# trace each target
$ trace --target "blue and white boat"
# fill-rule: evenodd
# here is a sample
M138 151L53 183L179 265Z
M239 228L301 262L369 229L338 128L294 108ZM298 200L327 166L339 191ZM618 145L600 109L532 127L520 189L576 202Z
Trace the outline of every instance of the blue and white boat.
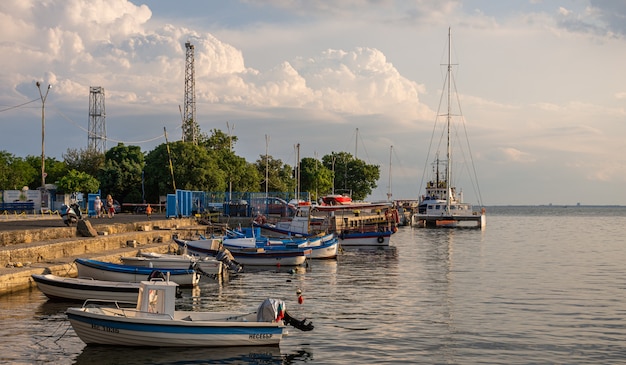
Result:
M259 248L266 250L294 250L307 248L311 249L310 259L329 259L336 258L338 253L338 240L334 233L317 235L306 237L269 237L261 235L261 231L258 226L253 228L245 228L234 231L229 230L223 240L222 243L225 248L231 251L237 251L242 249Z
M82 307L68 308L66 314L74 330L80 339L87 344L148 347L216 347L239 346L278 346L285 332L285 325L289 324L299 329L307 331L314 328L310 322L296 320L287 313L284 301L275 299L267 299L255 310L248 312L215 312L175 311L176 283L167 281L141 281L136 308L122 308L114 304L108 306L85 303Z
M147 279L155 270L161 271L165 275L169 274L171 280L182 286L195 286L199 281L200 274L195 269L178 269L162 268L158 269L118 264L88 259L78 258L74 261L77 267L79 277L86 278L91 278L97 280L101 280L123 282L140 282Z
M308 248L282 249L268 249L252 247L246 248L234 248L216 247L213 239L185 240L174 238L174 240L180 248L192 254L219 257L225 255L229 256L229 259L244 266L298 266L303 265L312 253L312 249Z

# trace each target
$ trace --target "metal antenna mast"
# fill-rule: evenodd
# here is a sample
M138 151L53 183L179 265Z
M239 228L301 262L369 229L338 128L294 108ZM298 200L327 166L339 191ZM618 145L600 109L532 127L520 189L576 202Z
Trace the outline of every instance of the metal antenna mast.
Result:
M88 149L102 153L106 153L106 129L105 94L104 87L95 86L90 87L89 106L88 138Z
M184 107L184 111L182 125L182 140L185 142L192 142L193 144L197 144L198 134L197 127L196 113L195 90L194 52L194 46L189 41L185 43L186 49L185 83Z

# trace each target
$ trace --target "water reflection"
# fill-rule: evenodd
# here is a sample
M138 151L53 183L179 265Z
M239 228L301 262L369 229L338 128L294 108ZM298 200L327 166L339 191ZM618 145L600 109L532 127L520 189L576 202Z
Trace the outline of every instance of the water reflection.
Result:
M244 364L291 364L295 362L306 362L313 358L309 351L300 350L290 353L282 351L279 347L236 347L214 348L124 348L104 346L86 346L76 358L74 364L176 364L200 364L215 363L228 364L233 363Z

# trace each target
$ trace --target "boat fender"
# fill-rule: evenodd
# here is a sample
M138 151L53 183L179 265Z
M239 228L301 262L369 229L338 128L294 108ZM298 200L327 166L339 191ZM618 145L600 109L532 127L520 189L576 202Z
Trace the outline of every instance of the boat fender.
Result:
M299 304L303 304L303 299L304 301L301 290L298 288L296 292L298 298L297 299Z
M384 242L384 238L383 236L379 236L377 239L378 244L379 243L383 243Z

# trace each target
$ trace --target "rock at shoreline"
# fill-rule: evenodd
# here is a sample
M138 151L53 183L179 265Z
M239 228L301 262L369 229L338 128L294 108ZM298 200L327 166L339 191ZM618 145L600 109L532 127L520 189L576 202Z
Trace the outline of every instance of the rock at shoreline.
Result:
M98 235L97 231L96 231L88 220L78 220L77 225L77 231L78 235L85 237L94 237L98 236Z

